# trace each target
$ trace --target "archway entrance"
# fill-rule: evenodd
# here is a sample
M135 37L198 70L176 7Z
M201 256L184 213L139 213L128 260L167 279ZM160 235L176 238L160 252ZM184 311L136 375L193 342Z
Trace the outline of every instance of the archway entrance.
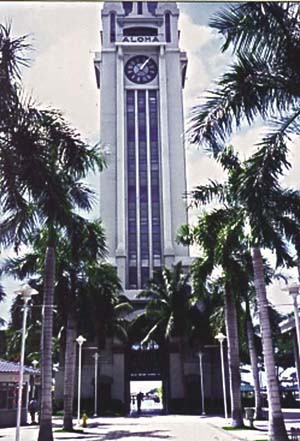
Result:
M168 378L167 374L168 370L168 362L167 351L154 341L149 341L146 345L139 342L135 342L128 348L126 364L127 370L126 378L127 388L127 408L129 413L134 415L138 413L138 395L140 391L143 395L141 410L142 413L160 413L167 410L168 394Z

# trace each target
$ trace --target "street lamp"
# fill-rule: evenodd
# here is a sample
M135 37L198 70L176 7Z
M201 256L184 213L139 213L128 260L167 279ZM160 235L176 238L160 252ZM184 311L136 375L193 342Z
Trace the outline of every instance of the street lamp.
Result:
M299 291L300 285L296 283L292 283L291 285L286 287L281 290L286 291L288 291L289 295L291 295L292 299L293 299L294 315L296 331L297 339L298 358L300 362L300 326L298 309L298 305L297 298L299 294ZM300 383L299 385L298 383L299 395L300 397ZM299 379L298 382L299 383Z
M204 353L201 351L199 351L198 356L199 356L200 370L200 377L201 395L201 400L202 416L204 416L206 415L205 408L204 389L204 385L203 370L203 357Z
M226 384L225 377L224 360L223 347L223 343L226 337L223 333L220 332L214 337L219 341L220 345L221 367L222 371L222 377L223 391L224 409L225 419L228 419L227 402Z
M80 426L80 404L81 386L81 363L82 351L82 347L83 343L87 340L82 336L80 335L76 340L79 346L78 366L78 401L77 420L77 426Z
M16 432L15 439L16 441L20 441L20 431L21 417L22 399L23 385L24 363L25 350L26 330L26 325L28 308L28 304L30 300L32 295L38 294L38 290L33 289L29 284L24 284L21 289L15 292L15 294L20 295L24 302L23 317L22 333L21 348L20 361L19 382L17 408Z
M97 417L97 393L98 385L97 387L98 373L98 364L99 354L96 352L93 356L93 357L95 361L95 380L94 387L95 385L94 398L94 417Z
M35 380L36 372L34 372L33 377L33 384L32 395L32 399L36 398L35 397ZM39 363L37 360L33 360L32 363L34 369L36 370Z

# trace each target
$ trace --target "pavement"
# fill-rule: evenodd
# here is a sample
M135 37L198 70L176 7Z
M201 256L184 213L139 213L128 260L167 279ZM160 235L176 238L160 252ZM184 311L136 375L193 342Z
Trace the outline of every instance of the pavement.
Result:
M142 414L141 416L121 417L104 417L90 418L88 421L88 426L78 433L61 432L62 423L62 419L58 417L53 417L53 431L55 440L68 440L105 441L112 440L135 441L157 441L161 440L178 441L225 441L232 440L255 441L267 441L267 421L254 421L255 430L224 430L224 427L230 427L230 422L219 416L208 416L204 417L187 415L164 415ZM284 413L286 426L289 431L291 427L296 427L300 428L300 409L284 409ZM29 425L21 427L20 441L36 441L38 434L38 426ZM0 441L14 441L15 437L15 428L2 428L0 431ZM249 422L245 421L245 424L249 426Z

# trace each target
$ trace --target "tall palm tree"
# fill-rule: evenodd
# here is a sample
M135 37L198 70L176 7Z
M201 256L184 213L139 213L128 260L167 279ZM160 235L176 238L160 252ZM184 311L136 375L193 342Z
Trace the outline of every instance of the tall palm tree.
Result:
M99 267L100 263L97 263L104 257L106 250L103 227L99 222L88 222L76 215L70 227L70 240L64 241L63 253L60 270L62 285L57 287L65 291L65 300L64 304L66 317L66 336L64 382L64 415L63 426L65 430L73 430L73 407L76 361L76 345L75 341L76 333L79 327L78 309L81 298L84 294L83 285L86 284L90 288L91 281L89 279L87 271L90 265L95 265Z
M239 285L239 281L236 275L239 273L240 261L245 251L241 241L242 234L243 220L238 218L236 210L222 207L199 216L197 225L189 230L189 227L182 228L181 233L185 242L197 244L201 248L203 255L200 259L202 263L202 267L197 263L192 272L201 270L204 282L216 267L221 266L223 270L224 309L226 330L227 335L231 404L231 415L232 419L231 423L233 427L243 427L243 416L241 398L240 360L239 349L239 336L236 304L238 303ZM200 188L197 191L197 196L205 200L206 196L206 190L202 187L203 192L200 197ZM199 275L195 276L199 279Z
M277 265L287 264L294 265L293 261L288 251L287 242L291 239L295 244L299 243L299 210L300 192L286 189L281 187L278 180L282 173L285 162L285 151L282 145L273 144L273 151L269 147L269 139L261 143L256 153L242 164L233 153L232 149L227 150L220 157L221 164L228 173L228 181L223 185L213 185L210 194L218 200L236 208L247 230L248 241L251 248L251 255L254 277L254 282L257 298L267 379L267 385L269 404L269 436L272 441L279 441L287 439L281 408L274 358L272 337L266 293L264 266L261 250L265 248L275 251L277 258Z
M246 161L245 167L238 180L239 188L237 192L244 209L247 213L251 234L251 250L254 275L254 282L257 298L266 373L269 404L269 434L271 441L287 439L280 403L280 396L276 376L272 337L266 292L266 286L263 268L263 260L261 250L267 248L274 250L277 256L277 264L281 264L285 261L288 265L292 264L285 241L292 239L298 243L299 237L299 192L295 192L281 188L278 182L278 178L282 171L282 161L277 159L285 152L277 152L275 147L268 155L259 151ZM273 161L265 161L266 156ZM298 208L294 203L298 199ZM264 144L260 150L264 150Z
M58 226L65 227L72 217L72 210L77 208L87 210L91 208L90 196L91 192L81 184L80 180L86 177L89 170L102 169L103 161L96 148L90 148L80 138L79 134L68 126L59 112L48 110L37 110L29 103L22 105L19 98L20 92L13 85L18 76L20 63L25 62L22 54L25 44L23 40L16 41L11 38L9 28L6 33L1 26L0 37L2 57L1 66L1 75L7 91L12 84L13 93L3 96L6 107L5 117L1 124L0 149L0 201L4 215L0 226L1 240L5 245L15 244L16 248L27 239L29 232L38 224L46 224L48 232L48 244L45 255L43 325L41 346L42 350L42 390L39 441L52 441L52 376L51 347L53 323L52 311L55 274L55 258L56 230Z

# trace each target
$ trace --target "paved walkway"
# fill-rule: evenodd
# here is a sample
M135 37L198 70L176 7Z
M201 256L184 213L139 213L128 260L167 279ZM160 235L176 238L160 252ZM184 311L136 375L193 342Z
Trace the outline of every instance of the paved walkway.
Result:
M62 420L54 416L53 423L54 436L55 440L69 440L73 439L91 441L106 441L110 440L137 441L157 441L161 440L178 441L224 441L233 440L256 441L267 440L267 421L263 421L255 422L256 430L241 430L227 431L222 428L227 425L225 419L220 417L208 417L173 415L148 415L150 416L109 418L111 417L92 418L88 420L88 427L79 433L68 433L59 431L62 425ZM300 409L292 410L285 411L286 425L288 430L292 427L300 427ZM29 426L21 427L21 441L37 441L38 426ZM15 428L0 429L0 441L14 441L15 437Z

